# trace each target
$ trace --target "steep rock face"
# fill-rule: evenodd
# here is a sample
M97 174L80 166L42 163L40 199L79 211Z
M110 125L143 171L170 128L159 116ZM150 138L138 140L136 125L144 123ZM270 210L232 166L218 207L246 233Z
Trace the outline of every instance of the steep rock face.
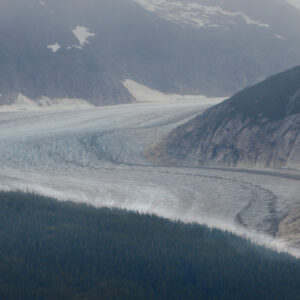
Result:
M285 167L300 168L300 66L269 78L261 83L246 89L220 104L207 110L207 111L174 130L168 135L144 150L144 156L155 163L217 166L240 167L263 167L280 168Z
M217 0L212 1L200 0L85 0L0 0L0 104L10 104L21 94L32 100L38 100L44 96L51 98L71 98L84 99L94 104L108 104L129 102L133 99L121 82L128 78L165 93L200 94L211 96L228 96L241 89L283 69L297 65L300 61L300 39L298 29L300 25L300 12L282 0L254 0L250 1L232 0L227 1Z
M292 246L296 248L299 248L300 244L300 208L296 208L287 216L280 223L278 227L278 231L276 235L279 239L281 239L286 242Z

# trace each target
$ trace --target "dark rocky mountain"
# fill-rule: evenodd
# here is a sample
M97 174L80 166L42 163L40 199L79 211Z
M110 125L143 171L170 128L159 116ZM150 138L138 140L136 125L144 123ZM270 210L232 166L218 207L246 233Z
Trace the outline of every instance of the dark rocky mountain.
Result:
M231 98L209 109L202 114L174 130L168 135L144 151L145 157L154 162L169 164L175 164L217 166L243 167L300 168L300 66L268 78L262 82L246 89L236 94Z
M300 38L298 30L300 26L300 12L283 0L229 0L225 2L220 0L171 0L165 1L141 0L0 0L0 104L12 103L20 93L35 101L44 96L51 98L76 98L85 99L94 104L104 104L130 102L133 98L124 87L122 81L129 78L152 88L166 92L188 94L203 94L209 96L228 96L241 89L283 69L300 64Z

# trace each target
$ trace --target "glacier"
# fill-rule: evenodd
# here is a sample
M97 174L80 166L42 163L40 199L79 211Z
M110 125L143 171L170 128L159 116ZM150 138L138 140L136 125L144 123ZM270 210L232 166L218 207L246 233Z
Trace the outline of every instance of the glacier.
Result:
M142 157L142 152L147 146L167 133L172 129L200 113L213 104L218 103L220 99L214 100L187 98L177 99L174 95L167 101L152 101L121 105L80 109L58 110L0 111L0 188L4 190L16 190L31 191L55 197L63 201L68 200L88 203L98 207L111 206L148 213L154 213L161 216L187 222L196 222L232 231L252 239L262 244L298 255L298 250L290 247L282 241L274 238L279 222L298 206L300 190L300 172L296 170L253 170L166 167L152 165Z

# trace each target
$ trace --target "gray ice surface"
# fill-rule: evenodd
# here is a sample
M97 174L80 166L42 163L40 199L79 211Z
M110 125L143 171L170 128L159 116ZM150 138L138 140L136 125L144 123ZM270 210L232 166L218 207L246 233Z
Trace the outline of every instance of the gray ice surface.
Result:
M263 244L285 250L285 245L271 238L276 232L278 222L300 203L300 172L296 170L273 171L269 170L238 170L164 167L153 166L143 159L142 152L145 147L180 124L204 110L209 105L194 101L169 101L163 102L130 104L76 111L22 112L0 113L0 188L10 190L19 189L37 192L64 200L89 203L98 206L114 206L122 208L154 213L168 218L199 222L245 235Z

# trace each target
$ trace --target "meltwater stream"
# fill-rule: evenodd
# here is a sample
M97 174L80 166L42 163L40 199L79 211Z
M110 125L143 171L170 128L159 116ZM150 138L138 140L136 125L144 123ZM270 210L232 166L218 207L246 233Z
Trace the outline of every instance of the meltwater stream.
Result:
M300 190L298 175L290 177L280 173L273 177L271 172L256 172L244 170L237 171L194 168L170 168L151 165L140 155L145 147L180 124L206 109L210 104L199 101L191 100L132 104L72 111L32 111L0 113L0 188L8 190L20 189L28 190L55 197L61 200L70 200L78 202L85 202L98 206L114 206L122 208L154 213L168 218L199 222L245 235L267 245L287 249L285 245L273 239L279 221L298 205Z

